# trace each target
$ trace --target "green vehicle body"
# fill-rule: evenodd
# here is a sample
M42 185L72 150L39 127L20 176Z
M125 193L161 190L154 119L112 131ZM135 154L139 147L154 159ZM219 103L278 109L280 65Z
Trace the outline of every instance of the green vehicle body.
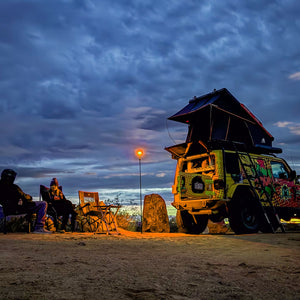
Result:
M171 189L174 196L173 206L177 209L182 224L192 233L201 233L205 228L209 219L214 222L220 222L225 218L229 218L230 225L236 233L251 233L259 231L268 232L268 228L262 216L260 206L270 214L270 198L279 218L289 221L292 217L299 217L300 199L300 186L296 174L284 160L273 155L268 155L245 153L221 149L216 149L209 152L191 156L173 156L177 161L174 184ZM279 227L270 215L270 220L275 228Z

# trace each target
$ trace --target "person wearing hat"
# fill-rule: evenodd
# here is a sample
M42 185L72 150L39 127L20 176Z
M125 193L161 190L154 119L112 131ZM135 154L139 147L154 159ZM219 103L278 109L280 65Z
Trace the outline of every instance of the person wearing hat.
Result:
M51 180L49 194L51 203L56 211L58 216L62 216L62 225L61 230L65 231L66 230L66 226L69 218L69 215L71 215L71 230L74 231L75 229L75 224L77 213L74 209L71 201L67 200L59 187L58 181L55 177Z
M1 172L0 187L0 202L6 215L12 214L23 213L29 213L33 214L36 213L37 217L33 233L53 233L44 228L45 224L47 205L46 201L32 201L32 197L28 194L24 193L20 187L14 183L17 173L11 169L6 169Z

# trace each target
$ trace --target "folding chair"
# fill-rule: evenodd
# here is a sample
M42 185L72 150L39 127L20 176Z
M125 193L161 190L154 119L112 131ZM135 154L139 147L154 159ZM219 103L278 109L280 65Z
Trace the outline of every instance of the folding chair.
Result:
M89 227L90 231L95 231L95 233L106 232L106 234L120 234L118 230L117 225L116 216L121 206L117 205L106 205L101 201L99 201L99 196L98 192L91 192L79 191L79 207L80 213L83 219L81 224L83 230L86 223Z

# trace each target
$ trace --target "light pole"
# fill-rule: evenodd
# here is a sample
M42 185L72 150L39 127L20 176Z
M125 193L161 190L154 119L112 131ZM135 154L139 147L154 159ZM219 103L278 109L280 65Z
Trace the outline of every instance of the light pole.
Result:
M141 234L142 232L143 219L142 202L142 188L141 171L141 158L143 157L144 153L145 152L141 149L137 149L139 150L136 150L136 156L138 157L139 161L139 173L140 189L140 202L141 218Z

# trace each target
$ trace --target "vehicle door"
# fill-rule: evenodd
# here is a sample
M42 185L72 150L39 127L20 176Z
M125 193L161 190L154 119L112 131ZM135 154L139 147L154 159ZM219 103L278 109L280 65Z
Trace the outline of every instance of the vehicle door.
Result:
M285 161L281 160L271 160L270 162L273 176L274 188L275 189L273 197L273 201L276 206L285 207L300 207L300 185L297 183L296 178L292 178L292 171L286 163Z

